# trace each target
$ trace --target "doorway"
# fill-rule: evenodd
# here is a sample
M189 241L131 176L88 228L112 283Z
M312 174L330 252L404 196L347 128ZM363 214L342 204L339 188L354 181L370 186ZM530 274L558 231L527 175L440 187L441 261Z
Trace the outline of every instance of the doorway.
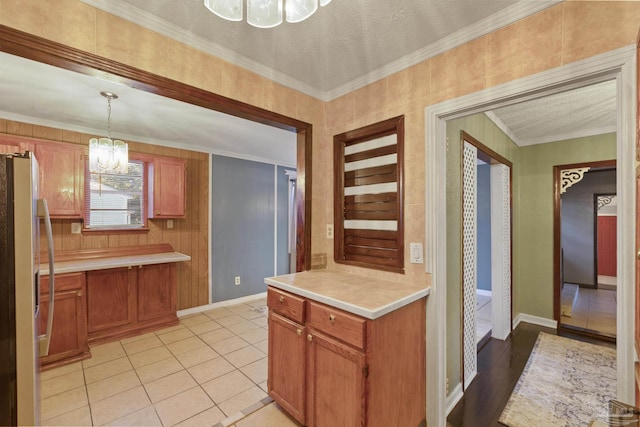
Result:
M503 340L507 338L511 331L511 162L486 146L469 134L461 131L462 149L462 292L463 315L462 336L463 359L462 363L463 389L467 388L477 373L477 361L478 341L490 334L495 338ZM485 300L481 307L478 303Z
M428 424L436 426L444 426L448 401L441 396L447 396L447 358L446 351L449 335L448 296L449 290L446 286L449 272L447 266L447 225L452 221L447 215L447 194L443 182L447 173L447 121L521 101L613 78L617 81L616 103L617 127L616 141L618 164L617 194L628 203L619 205L618 230L618 281L620 285L617 290L618 321L617 348L618 388L617 399L632 402L635 395L633 375L633 353L634 295L632 287L623 285L634 277L634 252L632 231L635 226L634 182L635 170L635 78L636 56L635 45L620 49L501 85L427 107L425 113L426 201L426 239L428 243L425 261L426 271L432 274L432 289L427 304L427 337L434 347L427 361L427 402ZM537 320L536 316L516 311L518 307L514 307L515 321Z
M608 283L617 276L616 256L617 252L617 207L611 205L616 189L616 160L554 166L554 258L558 274L554 279L554 305L558 328L615 342L616 336L616 289L612 284L600 286L598 266L604 267Z

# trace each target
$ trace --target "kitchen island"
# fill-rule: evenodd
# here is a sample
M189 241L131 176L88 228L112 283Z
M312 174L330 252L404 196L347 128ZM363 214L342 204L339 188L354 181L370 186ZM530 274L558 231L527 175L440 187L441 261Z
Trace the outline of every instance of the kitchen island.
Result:
M324 270L318 270L273 277L264 279L268 285L267 302L269 309L269 339L268 388L270 396L303 425L314 426L330 425L379 426L422 426L426 415L425 366L426 340L426 299L430 287L413 284L392 282L364 276Z
M174 251L170 244L158 244L127 247L56 252L55 267L55 292L54 318L49 355L40 359L44 368L50 368L90 357L89 344L111 341L177 324L176 305L176 262L190 261L190 256ZM41 276L40 331L44 330L49 306L49 265L43 264L40 269Z

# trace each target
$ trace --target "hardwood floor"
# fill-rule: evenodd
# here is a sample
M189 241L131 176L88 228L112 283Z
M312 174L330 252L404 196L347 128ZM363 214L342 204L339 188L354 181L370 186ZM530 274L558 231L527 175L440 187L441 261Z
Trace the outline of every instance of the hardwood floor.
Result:
M521 322L506 341L490 339L478 354L478 374L466 391L463 398L452 411L447 420L448 424L453 427L502 426L498 420L527 362L540 331L557 335L557 330ZM609 343L604 343L588 337L579 336L561 332L560 335L579 340L616 347Z

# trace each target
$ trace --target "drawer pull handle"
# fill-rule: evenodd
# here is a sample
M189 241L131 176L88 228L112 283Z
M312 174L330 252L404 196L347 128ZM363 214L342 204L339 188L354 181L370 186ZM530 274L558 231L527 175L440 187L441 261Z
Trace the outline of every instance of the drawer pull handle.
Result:
M302 331L301 329L297 329L297 331L296 331L298 336L301 336L302 332Z
M308 333L307 338L310 343L313 339L313 336L310 334L309 335Z
M336 322L335 321L335 315L331 314L329 316L329 321L332 323Z
M280 296L279 298L279 302L282 303L284 303L285 298L283 297L285 296Z

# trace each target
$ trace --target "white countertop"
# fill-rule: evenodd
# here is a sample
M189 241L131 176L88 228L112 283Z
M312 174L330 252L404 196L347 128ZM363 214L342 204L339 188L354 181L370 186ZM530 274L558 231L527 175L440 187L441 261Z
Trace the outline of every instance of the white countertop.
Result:
M149 254L119 257L112 257L55 262L55 274L68 273L124 267L187 261L191 260L190 256L177 252L162 252L164 253ZM40 271L41 275L49 275L49 266L47 262L40 265Z
M370 319L375 319L424 297L430 293L430 286L395 282L358 275L326 270L313 270L304 272L265 278L265 283L279 289L287 291L346 311Z

